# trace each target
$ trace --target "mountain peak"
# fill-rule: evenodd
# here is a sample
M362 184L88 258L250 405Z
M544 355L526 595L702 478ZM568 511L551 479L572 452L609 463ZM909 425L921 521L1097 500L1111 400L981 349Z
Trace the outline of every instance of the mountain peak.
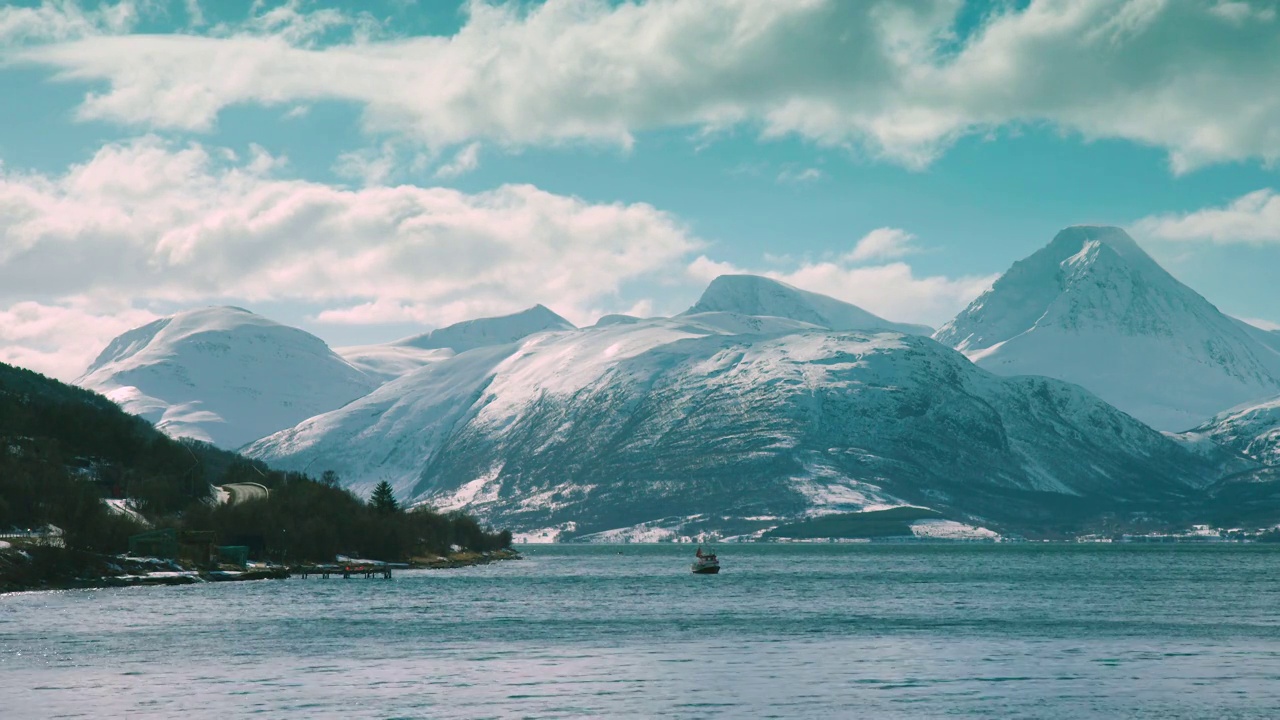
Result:
M124 333L113 340L76 384L105 394L128 411L146 418L167 434L205 440L230 450L318 413L333 409L370 391L376 383L334 353L323 340L300 329L281 324L241 308L224 306L201 308L178 313Z
M174 339L210 331L231 331L246 324L267 327L284 327L275 322L243 308L232 306L209 306L179 312L128 331L113 339L91 364L85 374L89 375L105 365L125 359L147 348L161 336Z
M457 353L481 347L511 343L538 332L576 329L573 324L540 303L530 308L510 315L464 321L398 341L393 345L429 349L451 349Z
M1065 228L1057 233L1048 246L1049 248L1078 249L1087 243L1094 242L1105 244L1123 256L1140 256L1147 257L1147 255L1128 233L1119 227L1109 226L1077 225Z
M936 340L959 350L983 367L1001 374L1040 374L1078 383L1130 414L1162 430L1184 430L1227 407L1280 390L1280 356L1167 272L1121 229L1112 227L1078 226L1064 229L1045 247L1015 263L991 288L934 335Z
M882 330L919 335L928 335L932 330L924 326L891 322L853 305L828 296L800 289L780 281L756 275L731 274L718 276L711 282L698 301L682 315L690 315L709 312L729 312L745 315L782 317L836 330Z

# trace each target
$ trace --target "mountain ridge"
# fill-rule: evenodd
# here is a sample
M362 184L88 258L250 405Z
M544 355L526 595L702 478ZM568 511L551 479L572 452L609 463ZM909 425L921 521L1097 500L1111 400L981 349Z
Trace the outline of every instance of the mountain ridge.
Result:
M538 332L577 329L574 325L542 304L537 304L531 308L509 315L479 318L460 322L425 333L394 341L391 345L430 349L450 349L456 352L463 352L480 347L510 343Z
M758 275L726 274L714 278L697 302L681 315L690 315L711 312L730 312L743 315L782 317L809 323L832 330L882 330L929 336L934 330L926 326L892 322L871 313L855 305L824 295L800 289L780 281Z
M710 313L532 337L518 344L485 348L421 369L354 403L252 444L245 453L280 467L331 466L358 489L385 478L407 498L445 510L459 508L524 532L554 532L569 525L583 535L672 521L724 533L752 533L811 514L910 504L946 511L951 518L1018 526L1052 514L1051 505L1112 508L1164 502L1187 496L1215 479L1210 463L1075 386L1046 378L999 378L972 365L963 356L922 336L864 331L832 331L767 317L761 333L722 330L725 319ZM716 324L693 324L703 314Z

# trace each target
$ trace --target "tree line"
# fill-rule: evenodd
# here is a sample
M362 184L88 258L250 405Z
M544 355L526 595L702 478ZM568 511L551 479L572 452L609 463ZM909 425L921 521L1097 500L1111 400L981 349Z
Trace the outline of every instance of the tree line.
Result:
M0 531L57 525L68 548L115 554L127 550L129 536L145 529L137 520L108 510L104 497L127 497L152 526L213 532L219 544L246 544L260 558L324 562L339 553L395 561L425 554L446 554L452 545L481 552L510 545L510 534L488 531L469 515L400 508L389 485L379 488L369 504L341 487L335 474L325 473L320 479L278 470L199 441L170 439L140 418L128 414L102 395L0 363ZM269 488L267 499L220 506L210 499L210 486L253 481Z

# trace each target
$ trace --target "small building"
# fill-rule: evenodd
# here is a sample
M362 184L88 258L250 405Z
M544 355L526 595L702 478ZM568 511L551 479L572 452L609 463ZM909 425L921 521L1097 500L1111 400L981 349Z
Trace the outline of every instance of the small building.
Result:
M249 547L242 545L223 545L215 548L219 564L228 564L243 567L247 565L249 553Z
M131 555L171 559L183 558L202 564L214 561L216 557L213 533L208 531L179 531L173 528L162 528L130 536L129 541L129 551Z
M174 559L178 558L179 548L177 534L177 530L173 528L163 528L129 536L129 553L135 556Z

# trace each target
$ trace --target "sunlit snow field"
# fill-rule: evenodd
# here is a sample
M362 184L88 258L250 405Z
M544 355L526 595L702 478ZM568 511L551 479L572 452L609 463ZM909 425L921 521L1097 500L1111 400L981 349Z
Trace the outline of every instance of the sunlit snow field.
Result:
M462 570L399 572L393 580L331 579L0 595L0 716L8 719L67 717L504 717L604 716L885 718L1272 717L1280 702L1280 550L1262 546L820 545L722 545L723 574L694 577L688 570L690 546L526 546L524 560Z

